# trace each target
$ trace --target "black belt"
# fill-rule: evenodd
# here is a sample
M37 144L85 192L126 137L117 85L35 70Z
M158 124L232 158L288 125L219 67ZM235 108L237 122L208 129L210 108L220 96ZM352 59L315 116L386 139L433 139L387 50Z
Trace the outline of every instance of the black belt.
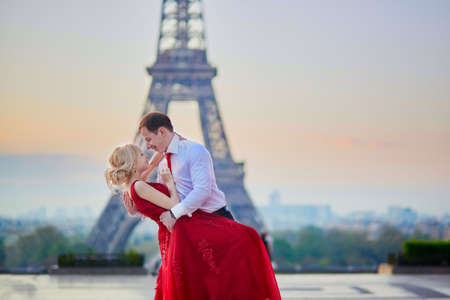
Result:
M223 207L213 212L213 214L215 214L226 217L232 220L234 220L234 218L232 214L226 209L226 206Z

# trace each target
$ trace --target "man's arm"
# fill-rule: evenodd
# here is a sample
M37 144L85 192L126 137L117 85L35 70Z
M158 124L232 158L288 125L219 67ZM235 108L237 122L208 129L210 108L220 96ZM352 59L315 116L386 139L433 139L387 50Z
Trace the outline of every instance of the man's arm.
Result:
M183 215L190 214L202 206L202 205L207 199L211 193L213 181L213 169L212 160L210 155L206 148L199 144L195 144L188 155L190 172L193 185L193 190L187 195L183 201L171 208L173 214L177 219Z

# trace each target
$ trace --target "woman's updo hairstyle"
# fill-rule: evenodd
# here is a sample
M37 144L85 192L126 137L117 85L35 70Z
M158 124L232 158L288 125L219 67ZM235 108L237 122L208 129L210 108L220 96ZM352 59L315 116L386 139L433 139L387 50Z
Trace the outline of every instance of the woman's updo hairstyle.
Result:
M105 176L107 184L112 190L114 187L121 188L125 184L129 183L133 172L133 168L136 160L141 151L139 147L133 144L128 144L116 147L112 153L109 157L109 162L110 166L105 172Z

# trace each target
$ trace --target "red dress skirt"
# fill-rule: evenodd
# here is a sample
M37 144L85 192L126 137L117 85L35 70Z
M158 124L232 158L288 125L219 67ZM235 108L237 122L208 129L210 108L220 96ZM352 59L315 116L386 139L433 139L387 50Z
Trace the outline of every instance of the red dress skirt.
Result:
M183 216L177 220L171 234L159 220L160 214L166 210L139 197L135 191L133 182L131 189L131 197L140 212L159 224L158 237L162 260L160 270L157 278L155 300L177 300L186 299L200 300L204 299L243 300L273 300L281 298L272 266L264 245L258 233L252 228L238 223L227 218L200 210L195 211L191 217ZM169 191L165 185L157 183L147 183L152 187L169 196Z

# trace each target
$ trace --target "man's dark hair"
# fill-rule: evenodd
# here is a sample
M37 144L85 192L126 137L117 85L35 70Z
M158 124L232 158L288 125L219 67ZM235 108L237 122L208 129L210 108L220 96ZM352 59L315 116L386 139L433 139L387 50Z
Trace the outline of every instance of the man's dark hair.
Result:
M158 129L161 127L164 127L170 131L173 132L173 127L171 122L168 116L162 113L158 112L149 112L142 117L140 122L139 125L139 132L144 126L149 131L156 134Z

